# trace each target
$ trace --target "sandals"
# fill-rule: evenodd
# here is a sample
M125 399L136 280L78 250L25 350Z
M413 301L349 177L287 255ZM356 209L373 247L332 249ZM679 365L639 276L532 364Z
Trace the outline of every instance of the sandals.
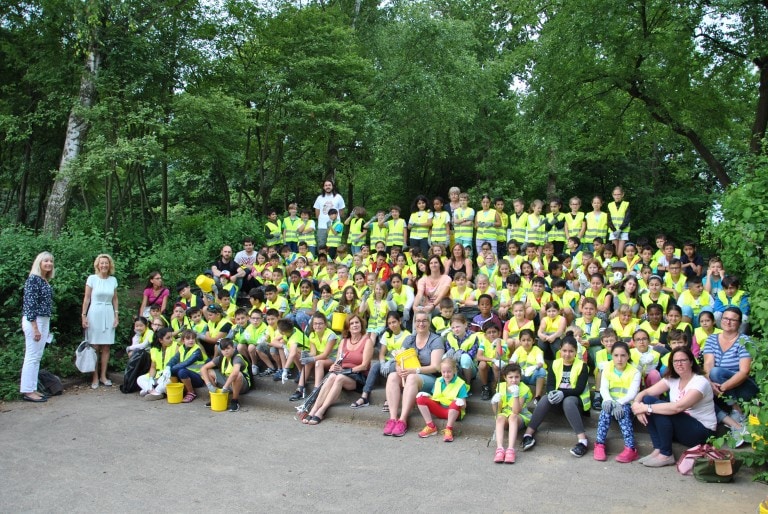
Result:
M388 403L389 402L385 401L382 408L382 412L388 413L390 412L389 408Z
M323 419L317 416L310 416L309 415L307 424L310 425L317 425L321 423L322 420Z
M360 397L353 403L349 406L353 409L357 409L365 407L369 407L370 403L368 398Z
M194 393L187 393L184 397L182 401L182 403L190 403L196 399L197 395Z
M107 379L103 381L100 380L100 383L105 386L107 387L111 387L113 384L111 380L109 379Z
M28 394L23 394L22 396L22 400L24 401L36 403L42 403L47 401L47 398L43 396L35 397L31 396Z

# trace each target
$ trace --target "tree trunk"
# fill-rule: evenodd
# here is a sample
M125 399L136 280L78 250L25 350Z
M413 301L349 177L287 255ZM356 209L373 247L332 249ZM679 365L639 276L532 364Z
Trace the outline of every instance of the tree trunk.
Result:
M759 67L759 78L758 101L756 115L752 130L752 135L750 143L750 149L753 154L758 155L763 152L763 140L766 135L766 131L768 124L768 56L764 56L759 59L755 59L754 63Z
M85 68L82 75L78 102L70 111L63 151L57 175L53 185L45 212L43 230L54 235L59 234L66 220L67 209L72 190L72 177L69 167L79 156L89 127L87 121L80 117L78 110L82 108L88 109L94 104L96 92L95 80L100 64L100 53L93 46L86 57Z
M556 162L556 153L554 149L550 147L548 158L548 175L545 204L551 199L557 196L557 185ZM545 212L547 212L548 206L545 206Z
M27 212L26 207L29 173L31 162L31 141L28 140L25 146L24 162L21 181L19 187L17 209L16 222L20 224L26 224Z

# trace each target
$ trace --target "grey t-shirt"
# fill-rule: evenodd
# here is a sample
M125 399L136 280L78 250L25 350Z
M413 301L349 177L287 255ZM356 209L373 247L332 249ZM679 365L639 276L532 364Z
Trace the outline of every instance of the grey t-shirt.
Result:
M421 349L417 348L416 343L416 334L409 335L402 344L402 349L413 348L417 351L419 361L422 366L429 366L431 363L431 355L433 350L444 350L445 344L442 338L437 334L430 332L430 334L426 345Z

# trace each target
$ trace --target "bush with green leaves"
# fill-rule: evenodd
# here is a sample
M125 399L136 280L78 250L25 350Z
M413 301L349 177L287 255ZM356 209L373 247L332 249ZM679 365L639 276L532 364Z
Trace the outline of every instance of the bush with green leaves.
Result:
M155 270L160 271L170 287L183 278L193 283L195 277L210 267L224 245L230 244L236 252L245 236L250 236L259 244L263 239L261 221L248 214L237 214L227 217L207 211L178 217L165 229L154 227L151 232L159 235L142 245L124 245L117 236L107 235L91 228L85 231L69 227L56 238L21 227L8 227L0 231L0 245L4 250L4 259L0 260L0 334L4 343L0 348L0 399L16 398L24 352L24 340L20 323L24 284L36 254L48 250L54 255L56 274L52 282L54 290L54 307L52 327L56 343L46 348L42 366L61 376L72 376L78 373L73 363L75 349L84 336L81 321L81 309L86 278L93 272L94 258L101 253L110 253L115 261L121 316L116 339L116 343L127 342L132 331L131 314L138 311L137 289L141 289L148 274ZM121 369L123 364L112 351L111 369Z
M749 426L754 452L740 452L747 466L760 467L768 464L768 361L768 156L749 158L742 163L744 179L724 194L718 210L712 217L715 221L708 227L707 236L712 247L719 248L726 272L740 276L743 288L749 292L751 309L750 324L752 331L752 346L750 350L753 358L751 375L759 386L759 393L752 401L744 405L745 411L759 420L759 424ZM759 471L754 479L764 481L768 479L768 471ZM718 445L727 442L727 436L717 440Z

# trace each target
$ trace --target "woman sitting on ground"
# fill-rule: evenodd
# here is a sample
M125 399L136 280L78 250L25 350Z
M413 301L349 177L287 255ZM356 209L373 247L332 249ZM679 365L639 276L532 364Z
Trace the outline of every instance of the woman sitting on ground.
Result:
M647 467L659 467L676 464L671 445L674 440L688 447L702 444L715 433L716 420L713 390L690 349L686 347L679 347L672 350L669 358L670 366L664 379L637 394L631 410L640 422L647 426L654 448L653 452L639 461ZM668 391L671 401L666 401L659 398Z
M408 422L408 417L416 402L416 395L420 392L431 392L434 387L436 376L440 371L440 363L444 353L444 341L436 334L430 331L430 315L424 311L419 311L414 316L414 333L407 337L402 346L402 351L411 348L416 350L420 366L416 368L406 369L398 367L396 373L390 373L387 378L386 389L386 397L390 415L390 419L386 422L383 434L389 436L401 437L407 432Z

